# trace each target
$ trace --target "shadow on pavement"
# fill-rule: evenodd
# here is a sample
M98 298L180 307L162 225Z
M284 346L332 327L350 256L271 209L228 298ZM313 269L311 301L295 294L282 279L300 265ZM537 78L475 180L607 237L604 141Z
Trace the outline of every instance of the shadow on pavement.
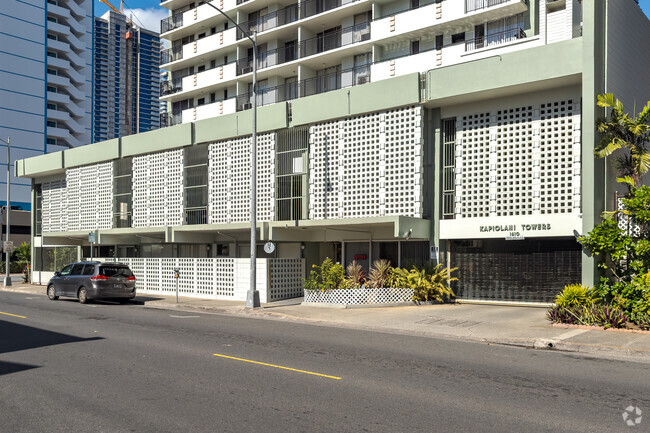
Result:
M0 361L0 376L5 374L9 374L23 371L35 368L40 368L37 366L30 365L22 364L7 362Z
M157 301L161 300L165 299L160 297L146 296L136 296L136 297L128 302L128 304L139 305L143 305L147 302Z
M65 334L50 331L0 320L0 353L5 353L31 349L40 347L63 344L99 340L104 339L100 337L81 338Z

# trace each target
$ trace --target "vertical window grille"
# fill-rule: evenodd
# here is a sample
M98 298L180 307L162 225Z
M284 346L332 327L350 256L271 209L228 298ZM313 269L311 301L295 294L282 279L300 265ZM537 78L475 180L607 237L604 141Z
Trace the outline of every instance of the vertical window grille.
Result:
M113 213L114 217L113 224L113 228L124 228L132 226L132 157L119 159L114 161L113 172Z
M208 145L199 145L197 146L192 146L184 148L184 224L190 225L199 224L208 224L208 218Z
M442 209L442 219L453 219L455 214L455 151L456 129L456 118L443 119L442 146L442 196L443 200Z
M282 130L278 132L278 138L276 156L276 203L275 210L276 220L300 220L307 219L308 211L308 165L309 131L308 126Z
M42 236L42 201L43 203L42 184L35 184L35 220L34 224L35 230L35 236Z

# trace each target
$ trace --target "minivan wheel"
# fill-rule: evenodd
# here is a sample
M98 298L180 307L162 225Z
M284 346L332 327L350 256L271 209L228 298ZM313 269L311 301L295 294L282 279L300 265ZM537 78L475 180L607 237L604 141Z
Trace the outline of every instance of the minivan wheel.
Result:
M86 304L88 301L86 288L85 287L81 287L78 291L78 299L81 304Z
M49 299L52 300L56 300L60 297L56 295L56 294L54 285L50 285L49 287L48 285L47 294Z

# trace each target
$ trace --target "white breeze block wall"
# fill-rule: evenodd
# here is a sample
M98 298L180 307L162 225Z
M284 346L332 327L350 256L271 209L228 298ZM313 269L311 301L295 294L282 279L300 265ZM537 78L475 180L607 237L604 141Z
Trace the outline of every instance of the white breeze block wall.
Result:
M47 181L42 183L42 232L58 232L67 230L67 219L68 215L67 206L68 196L65 178L60 178Z
M356 218L397 215L422 217L422 160L423 148L421 106L374 113L316 125L310 128L310 154L309 219Z
M67 210L68 214L67 231L91 230L112 228L113 182L113 162L107 162L88 166L72 168L66 171L66 178L68 194Z
M133 198L133 227L146 227L177 226L182 224L183 218L183 149L169 151L133 157L133 176L132 180Z
M213 143L209 147L209 223L214 224L225 223L250 222L250 171L251 165L250 136ZM270 133L257 135L257 221L267 222L274 219L274 192L275 152L276 133Z
M74 231L112 228L113 174L113 162L109 162L81 167L71 168L66 171L65 178L53 179L42 183L43 202L42 217L42 232Z
M464 115L457 117L456 130L456 218L471 218L519 215L568 214L580 212L580 158L581 152L580 103L573 99L566 99Z
M136 276L136 292L165 295L176 295L176 281L174 277L174 268L178 267L180 271L178 286L180 296L245 301L250 285L250 259L246 258L119 258L99 258L95 260L112 262L117 260L128 265ZM303 281L305 265L305 259L256 259L256 286L260 294L260 300L265 303L283 299L298 297L303 295Z

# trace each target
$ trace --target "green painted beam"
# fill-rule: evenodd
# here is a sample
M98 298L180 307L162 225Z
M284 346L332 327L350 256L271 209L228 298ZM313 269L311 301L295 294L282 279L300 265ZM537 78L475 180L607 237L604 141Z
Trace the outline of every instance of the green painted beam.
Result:
M18 172L22 173L21 177L27 177L46 176L50 174L54 174L59 172L63 172L64 168L64 161L63 152L53 152L55 153L46 154L33 157L17 161Z
M394 108L407 105L420 103L420 85L419 72L380 81L301 98L292 101L292 120L291 125L295 126L360 114Z
M90 144L63 151L65 168L69 168L111 161L120 157L120 139L107 140L107 141Z
M246 135L252 134L252 110L244 111L202 120L195 122L195 143L201 143L221 140ZM257 113L257 132L261 133L286 128L288 125L288 103L282 102L267 106L259 107Z
M436 101L484 92L493 92L501 89L528 84L534 84L538 85L548 80L564 79L571 76L579 76L582 72L583 67L582 58L582 37L556 43L503 54L463 63L429 70L426 75L426 101Z
M121 138L121 145L122 149L121 156L124 157L163 151L176 148L184 147L193 143L193 123L186 123L169 127L128 136Z

